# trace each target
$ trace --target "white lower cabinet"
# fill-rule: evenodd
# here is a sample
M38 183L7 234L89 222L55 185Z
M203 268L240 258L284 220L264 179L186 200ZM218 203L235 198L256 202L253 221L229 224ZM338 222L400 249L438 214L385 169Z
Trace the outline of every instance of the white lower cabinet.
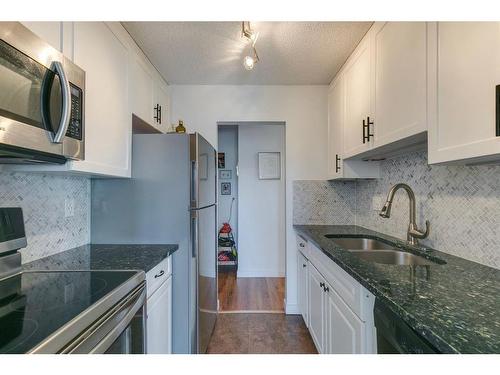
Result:
M309 323L308 327L313 340L319 353L326 353L326 324L325 293L323 287L325 285L325 281L321 274L317 271L315 267L311 266L308 270L308 286L309 302L308 306L309 314Z
M308 258L302 251L298 251L299 272L298 276L299 308L301 308L301 302L307 299L307 323L309 331L319 353L324 354L363 354L376 353L375 330L373 319L374 296L331 260L312 245L306 243ZM305 269L306 277L301 269ZM303 263L307 267L302 267Z
M299 310L305 322L306 326L308 326L308 279L308 262L306 257L299 251L297 265L298 263L298 298Z
M366 346L364 339L365 323L361 321L353 311L349 308L331 286L327 285L325 308L326 312L326 352L332 354L342 354L365 353L364 347Z
M147 316L146 325L146 341L147 339L146 352L149 354L172 354L172 287L171 260L169 256L146 274L147 290L147 297L146 312Z

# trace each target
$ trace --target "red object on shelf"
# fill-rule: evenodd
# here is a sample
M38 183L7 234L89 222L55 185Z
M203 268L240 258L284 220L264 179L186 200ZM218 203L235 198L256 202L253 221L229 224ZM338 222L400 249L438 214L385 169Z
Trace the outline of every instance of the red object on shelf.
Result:
M232 229L229 223L223 223L223 225L219 232L220 233L231 233L232 231Z

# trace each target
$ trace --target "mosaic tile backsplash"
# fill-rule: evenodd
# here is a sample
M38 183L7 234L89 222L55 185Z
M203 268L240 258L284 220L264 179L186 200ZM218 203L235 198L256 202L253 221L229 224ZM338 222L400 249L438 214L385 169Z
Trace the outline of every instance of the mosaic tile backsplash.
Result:
M496 268L500 268L500 166L427 166L427 151L419 151L400 157L383 161L381 165L381 178L377 180L352 182L298 181L294 182L294 224L354 224L405 239L409 218L408 199L404 191L399 191L395 197L390 219L381 218L378 213L384 202L391 186L399 182L404 182L410 185L415 193L417 201L417 218L419 226L423 229L425 220L430 220L431 230L429 237L420 243L454 255Z
M28 245L26 249L22 250L22 261L25 263L72 248L86 244L90 242L90 179L85 177L49 175L34 173L22 173L0 172L0 204L4 207L12 207L21 206L23 210ZM65 199L74 199L74 216L65 217Z

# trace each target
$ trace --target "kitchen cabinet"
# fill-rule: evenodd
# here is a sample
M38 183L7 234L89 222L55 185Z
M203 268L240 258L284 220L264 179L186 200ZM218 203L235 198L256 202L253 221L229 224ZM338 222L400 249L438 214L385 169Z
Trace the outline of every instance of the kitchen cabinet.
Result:
M299 311L302 316L304 321L307 327L309 325L308 316L308 261L306 257L299 251L297 252L298 258L297 264L298 266L298 297Z
M326 321L325 300L323 286L325 285L325 281L321 274L313 266L308 268L308 293L309 297L308 306L309 323L308 325L309 331L319 353L326 353L326 341L325 337L326 331Z
M345 118L343 142L344 158L350 157L368 150L373 144L373 127L371 124L373 119L372 100L372 52L370 35L367 35L361 42L355 50L347 62L343 71L345 90L344 98L345 102Z
M328 179L344 179L367 178L379 178L379 163L374 161L369 162L360 160L344 160L343 138L345 109L344 75L340 74L330 85L328 97Z
M146 308L147 318L146 322L147 328L147 354L170 354L172 346L172 264L171 255L158 264L146 274L147 296L147 303Z
M70 162L75 170L119 177L130 177L131 151L131 120L128 97L128 66L127 62L128 52L127 47L116 34L126 31L118 24L108 24L101 22L74 22L74 62L86 71L85 110L85 160Z
M300 270L298 279L299 301L303 288L307 288L308 320L309 331L319 353L339 354L344 353L376 353L375 327L373 318L374 296L370 293L360 284L312 244L302 239L306 252L299 251L299 266L306 263L307 275L305 279ZM301 237L297 236L298 242Z
M429 59L429 102L430 112L428 130L429 163L449 163L472 164L492 161L500 159L500 120L499 116L500 98L498 87L500 83L500 22L440 22L430 24L428 49Z
M172 284L172 277L170 277L147 299L147 354L171 354L172 342Z
M132 53L130 57L130 63L131 67L129 76L130 84L130 104L133 114L160 132L166 132L170 126L169 111L170 113L170 104L168 87L163 79L149 62L142 56L136 53Z
M394 144L409 137L419 135L427 130L427 28L426 22L380 22L373 26L374 59L375 97L373 101L375 106L373 115L374 121L374 127L373 148ZM425 141L426 137L421 137L415 141Z
M327 333L326 338L326 352L332 354L341 354L364 353L364 348L366 344L364 341L365 323L360 320L356 315L345 303L330 285L327 283L325 295L326 300L325 304Z
M329 179L346 178L375 178L379 177L378 164L353 163L354 160L374 161L417 149L425 148L427 138L428 90L427 82L428 74L428 57L427 53L428 33L428 24L421 22L378 22L373 25L343 66L330 85L329 108Z

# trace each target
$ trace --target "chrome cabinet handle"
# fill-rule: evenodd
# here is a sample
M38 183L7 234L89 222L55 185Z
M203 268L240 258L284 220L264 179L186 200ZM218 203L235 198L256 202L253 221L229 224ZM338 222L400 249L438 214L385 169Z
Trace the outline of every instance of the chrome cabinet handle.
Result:
M153 277L158 278L164 275L165 271L164 273L164 270L161 270L161 271Z
M324 290L325 292L329 292L329 287L328 286L324 286Z
M302 265L304 269L306 266L306 264L305 264Z
M54 143L61 143L62 139L65 135L70 122L71 114L71 95L69 82L64 71L62 63L58 61L52 61L52 67L56 72L60 78L62 93L62 112L58 130L54 136L53 134L52 141Z
M299 243L299 247L304 248L305 246L305 244L303 243Z
M321 288L324 288L325 287L325 283L321 282L319 283L321 284L319 284Z

